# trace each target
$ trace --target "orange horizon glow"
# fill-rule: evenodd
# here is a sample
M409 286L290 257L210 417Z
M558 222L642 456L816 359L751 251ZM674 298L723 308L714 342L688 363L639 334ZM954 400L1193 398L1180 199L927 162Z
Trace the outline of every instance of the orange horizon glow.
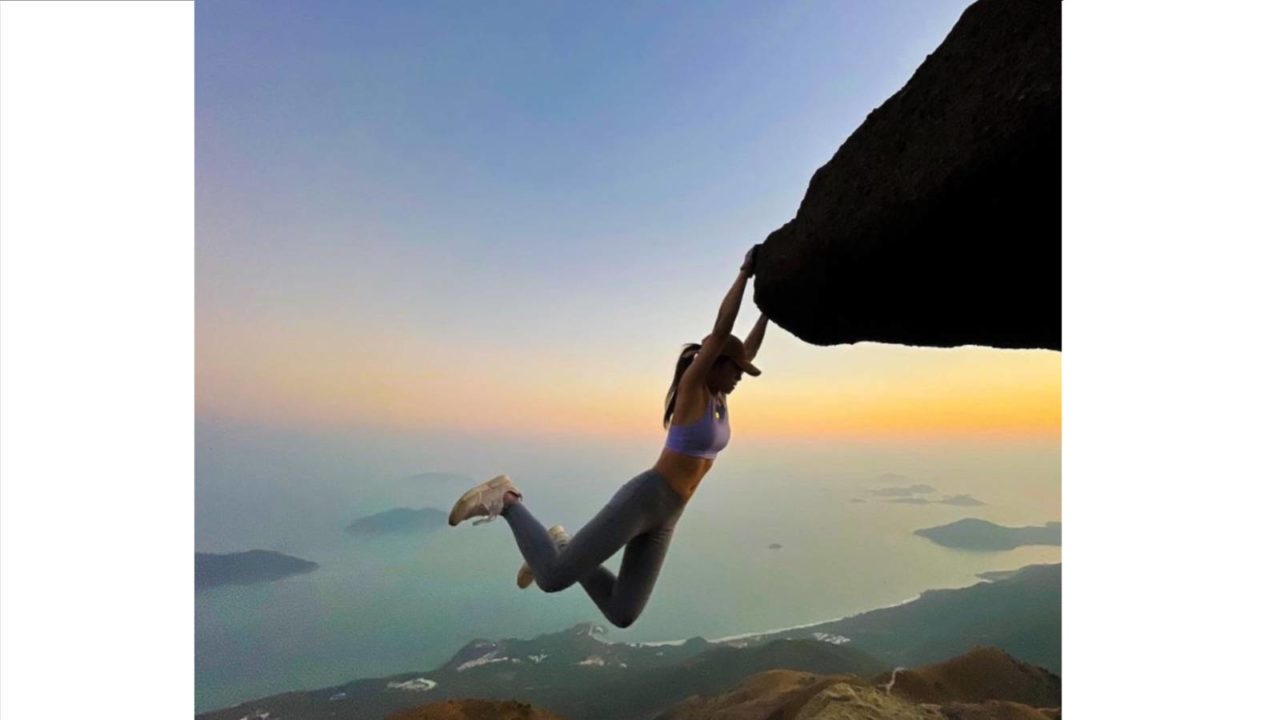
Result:
M667 353L621 358L612 366L596 355L566 355L553 349L517 356L474 345L451 345L447 356L423 340L388 334L335 339L327 333L298 332L219 340L212 346L237 348L233 355L206 351L197 369L197 415L305 428L355 427L412 432L451 431L533 437L571 436L613 439L662 436L661 409L669 374ZM1061 354L968 348L945 350L884 346L813 348L778 331L758 359L766 373L760 378L746 377L731 398L731 414L738 437L791 439L998 438L1059 438L1061 431Z

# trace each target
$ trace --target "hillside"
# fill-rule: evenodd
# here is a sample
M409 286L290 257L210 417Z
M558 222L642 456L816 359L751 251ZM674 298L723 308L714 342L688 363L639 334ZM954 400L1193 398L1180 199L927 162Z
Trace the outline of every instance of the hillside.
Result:
M1061 702L1061 679L1046 669L1023 662L996 648L979 646L961 656L937 663L879 676L874 681L882 686L892 681L892 694L920 703L968 702L979 703L993 699L1017 702L1034 707L1057 707Z
M435 670L360 681L314 691L286 693L199 715L207 720L239 720L247 714L267 712L271 717L349 719L378 718L428 700L460 698L521 701L572 719L633 720L653 714L691 695L721 692L747 676L773 668L786 668L816 673L859 672L870 677L889 666L854 649L815 640L777 640L743 648L718 646L697 638L678 645L651 646L604 642L602 626L588 624L529 640L473 641Z
M836 676L849 687L822 702L848 704L843 695L862 693L850 677L877 678L894 666L923 666L963 655L978 645L993 645L1025 661L1057 668L1060 643L1060 565L1027 567L994 580L955 590L930 591L912 602L806 628L713 642L698 637L671 644L610 643L602 626L587 624L530 639L474 640L436 669L356 681L318 690L284 693L201 715L205 720L235 720L265 712L274 718L352 720L382 716L430 702L464 698L527 703L570 720L645 720L696 697L705 702L726 693L757 697L759 707L798 707L824 688L788 675ZM964 694L953 688L947 697L1010 700L1005 690L987 688ZM761 673L767 674L746 689L734 690L735 685ZM1002 672L1010 664L991 663ZM800 694L779 700L787 691Z
M388 720L564 720L558 716L524 703L508 701L460 700L450 700L400 711L388 716Z
M658 720L933 720L964 718L975 720L1044 720L1055 715L1061 704L1060 678L1044 669L1031 666L992 648L979 648L939 664L885 674L870 682L853 675L820 675L787 671L772 671L749 677L725 693L715 696L689 698L660 715Z
M937 664L885 674L870 682L853 673L827 674L789 670L771 670L754 674L718 694L701 694L688 697L656 715L656 720L1048 720L1060 717L1061 679L1044 669L1029 665L993 648L979 647L964 655ZM555 717L526 705L508 702L471 700L435 703L391 716L393 720L443 720L455 718L499 719ZM640 705L632 705L626 717L646 718L651 715ZM590 708L568 713L567 717L600 718ZM635 697L615 697L620 707L635 702ZM472 714L453 714L460 705L468 708ZM600 688L596 694L608 694L611 688Z
M1025 660L1059 673L1061 666L1061 564L1029 566L991 581L953 590L930 590L911 602L801 629L762 635L758 640L821 635L842 638L857 647L896 666L909 667L937 662L965 653L976 645L992 645Z

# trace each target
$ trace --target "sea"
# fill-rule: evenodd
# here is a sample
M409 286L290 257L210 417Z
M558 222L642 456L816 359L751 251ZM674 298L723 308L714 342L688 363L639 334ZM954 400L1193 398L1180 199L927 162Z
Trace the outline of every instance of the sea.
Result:
M316 571L265 584L204 590L195 594L196 712L215 709L271 694L323 687L361 678L435 668L472 639L528 638L603 619L579 587L552 595L514 585L521 558L504 521L397 536L354 536L343 529L356 518L397 507L446 509L471 485L503 472L514 478L538 519L574 530L586 522L623 483L654 464L662 436L623 440L531 434L522 438L470 436L447 431L287 430L197 419L195 546L200 553L271 549L320 563ZM641 619L627 630L611 629L606 640L654 643L697 636L714 639L820 622L902 602L930 589L970 586L977 573L1061 560L1060 547L1024 547L1002 552L969 552L938 546L913 532L971 516L1014 527L1061 520L1061 460L1059 437L829 438L807 440L754 437L735 428L735 438L697 491L681 520L656 589Z

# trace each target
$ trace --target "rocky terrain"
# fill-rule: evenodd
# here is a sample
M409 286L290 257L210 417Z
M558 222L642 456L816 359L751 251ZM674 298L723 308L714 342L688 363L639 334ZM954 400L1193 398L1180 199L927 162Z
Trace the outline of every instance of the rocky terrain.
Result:
M1060 717L1061 679L1044 669L1023 663L995 648L980 647L964 655L941 663L910 670L898 670L869 681L855 674L819 674L789 670L772 670L753 674L720 694L689 697L656 715L656 720L1043 720ZM459 714L456 709L463 704L456 701L430 704L391 716L395 720L443 720L447 718L553 718L557 716L530 706L509 702L464 700L471 714Z
M827 164L815 171L795 217L767 237L758 258L754 302L776 323L807 342L824 345L868 341L944 347L971 344L1007 348L1061 348L1061 2L1057 0L979 0L968 8L939 47L922 62L905 86L868 115Z
M1057 707L1061 702L1061 679L1046 669L1023 662L995 647L979 646L961 656L938 663L884 674L874 679L876 685L889 688L893 695L918 703L939 703L955 702L980 703L990 700L1011 701L1034 707Z
M389 716L387 720L563 720L560 716L524 703L509 701L464 700L450 700L431 704L395 713Z
M889 673L869 682L856 675L818 675L778 669L750 677L727 692L713 697L692 697L661 714L657 720L935 720L963 718L977 720L1016 719L1041 720L1058 716L1061 703L1061 679L1044 669L1025 664L994 648L978 648L962 656L935 665Z

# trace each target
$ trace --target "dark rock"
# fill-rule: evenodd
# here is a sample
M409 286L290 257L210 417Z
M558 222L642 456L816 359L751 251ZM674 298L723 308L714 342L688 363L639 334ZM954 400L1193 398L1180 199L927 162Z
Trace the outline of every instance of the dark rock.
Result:
M868 341L945 347L970 344L1009 348L1061 348L1061 3L1057 0L979 0L969 7L937 50L926 59L906 85L872 113L812 179L795 218L768 236L758 256L754 302L775 322L807 342L823 345Z

